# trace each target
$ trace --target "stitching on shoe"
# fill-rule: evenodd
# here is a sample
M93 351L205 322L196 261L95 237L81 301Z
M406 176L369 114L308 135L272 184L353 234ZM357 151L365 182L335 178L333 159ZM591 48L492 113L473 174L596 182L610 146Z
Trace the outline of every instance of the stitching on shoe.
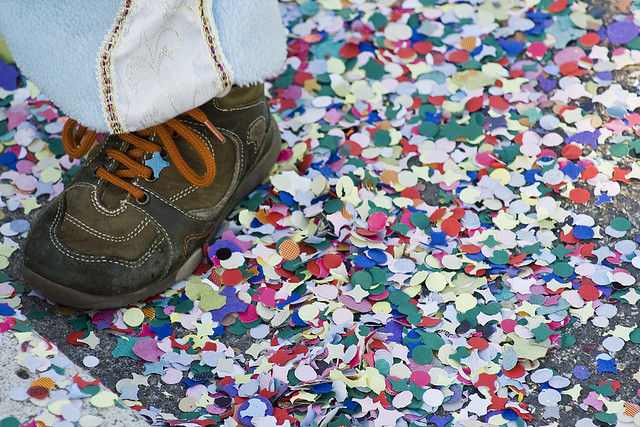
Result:
M156 227L160 230L162 234L169 246L170 252L170 257L172 257L174 252L173 248L173 244L165 227L162 226L155 218L145 211L139 206L135 206L129 202L132 207L140 212L153 222ZM147 189L148 192L154 194L157 198L157 194Z
M165 204L178 211L187 217L201 221L202 219L195 216L190 215L189 213L183 210L178 206L171 203L171 201L164 198L160 196L155 192L147 188L144 190L149 193L154 195L157 199L161 201ZM150 215L143 210L141 211L146 213L144 214ZM127 204L131 204L128 202L124 203Z
M88 165L93 161L100 156L107 147L106 146L106 141L104 141L100 143L100 147L98 151L97 149L94 154L89 157L87 157L86 162L85 164Z
M226 108L219 105L218 104L214 98L213 102L217 109L221 110L219 111L230 112L237 111L252 108L258 105L263 102L265 101L262 99L257 100L249 104L243 104L243 106L237 107Z
M124 236L115 236L103 233L89 226L73 216L68 213L65 213L65 218L68 218L70 222L83 230L88 233L94 236L103 240L114 242L122 242L127 241L136 236L144 229L149 222L148 218L143 219L130 233Z
M181 264L184 264L186 259L186 253L188 245L190 241L207 236L212 232L213 228L209 228L208 231L201 233L195 234L191 234L187 235L184 241L183 246L183 250L181 260Z
M116 217L126 209L126 205L121 202L120 206L114 210L110 210L105 207L97 199L97 192L93 191L90 198L93 206L99 212L107 216Z
M182 190L178 193L174 195L169 198L169 201L173 203L186 196L194 192L198 187L192 185L192 186L186 188Z
M159 246L161 241L157 241L150 246L148 250L135 261L117 260L111 257L92 255L79 255L67 249L59 240L54 232L58 227L62 217L61 213L62 209L62 203L60 203L57 210L56 216L49 230L49 235L51 240L54 245L60 252L69 257L78 261L88 263L98 263L103 262L115 264L130 268L134 268L138 267L147 261Z
M213 214L207 218L209 220L213 219L216 215L219 215L232 197L234 191L229 191L230 189L235 187L236 191L240 181L239 177L245 165L244 158L244 154L242 148L242 141L235 132L225 129L224 130L234 137L231 142L234 144L238 156L236 164L237 167L234 170L229 188L228 190L218 202L218 203L210 207L193 210L192 212L213 212Z

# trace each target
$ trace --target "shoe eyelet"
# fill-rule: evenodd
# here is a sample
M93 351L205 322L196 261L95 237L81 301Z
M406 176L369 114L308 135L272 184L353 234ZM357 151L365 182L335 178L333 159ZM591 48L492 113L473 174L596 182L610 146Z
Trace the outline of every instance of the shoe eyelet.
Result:
M148 203L150 199L149 193L148 192L144 192L144 198L141 200L134 198L137 204L142 205L144 205Z
M160 155L162 159L166 161L169 156L168 152L165 147L161 147Z
M151 183L156 182L158 178L153 176L149 177L151 178L144 178L144 179L147 183Z
M99 177L97 173L99 169L99 167L95 167L97 168L94 168L92 172L93 176L97 177L98 179Z

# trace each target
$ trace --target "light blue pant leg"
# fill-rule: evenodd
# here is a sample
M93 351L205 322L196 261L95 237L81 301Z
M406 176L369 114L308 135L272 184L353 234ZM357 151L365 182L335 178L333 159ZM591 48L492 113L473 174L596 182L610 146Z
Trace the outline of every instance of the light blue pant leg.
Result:
M55 102L67 114L85 124L102 131L107 130L101 107L99 87L97 83L97 54L104 39L109 32L120 9L120 2L111 0L85 0L81 2L70 0L0 0L0 31L4 36L14 58L23 74L27 76Z
M104 132L109 130L103 113L101 100L102 90L99 81L98 53L119 16L123 2L114 0L85 0L81 2L68 0L0 0L0 29L22 73L28 77L55 103L67 114L89 128ZM221 47L230 65L237 84L245 85L264 80L278 74L286 58L286 38L276 0L213 0L213 16L218 30ZM196 4L199 0L185 0ZM160 0L133 0L154 2Z

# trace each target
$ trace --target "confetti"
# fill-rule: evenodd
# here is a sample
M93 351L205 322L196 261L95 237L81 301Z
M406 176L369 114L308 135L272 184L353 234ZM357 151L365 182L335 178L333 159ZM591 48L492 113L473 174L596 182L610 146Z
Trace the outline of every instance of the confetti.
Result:
M159 409L139 391L143 381L123 378L112 395L78 379L73 392L100 407L112 407L119 398L153 423L276 425L388 425L420 423L439 425L547 425L551 420L585 426L622 420L627 407L613 378L623 369L618 354L640 341L639 329L617 325L618 306L640 301L631 267L640 268L636 231L629 212L610 213L610 208L640 177L634 157L639 152L640 104L634 85L623 83L619 76L640 62L636 5L630 3L614 18L605 10L569 0L538 2L504 1L443 4L433 1L373 2L283 1L281 11L289 33L287 62L281 75L266 84L284 141L275 173L232 212L219 239L205 248L206 261L193 276L135 307L75 314L67 341L89 352L107 344L113 358L129 357L141 369L133 374L181 390L168 397L178 414ZM65 118L31 84L3 62L0 97L1 193L4 206L1 228L0 265L7 269L31 224L13 213L28 214L59 194L81 164L64 156L59 137ZM40 315L21 312L21 301L32 297L8 278L0 286L0 332L16 332ZM9 397L19 403L55 396L55 389L38 384L12 390ZM583 348L586 358L555 369L545 366L547 354ZM42 349L23 359L24 368L56 381ZM102 423L61 404L56 410L65 421L88 426ZM569 418L562 406L569 400L591 411L588 418ZM96 373L114 363L89 354L80 359ZM599 330L589 343L568 332L585 325ZM159 154L148 163L156 177L163 167ZM251 341L246 350L235 342Z

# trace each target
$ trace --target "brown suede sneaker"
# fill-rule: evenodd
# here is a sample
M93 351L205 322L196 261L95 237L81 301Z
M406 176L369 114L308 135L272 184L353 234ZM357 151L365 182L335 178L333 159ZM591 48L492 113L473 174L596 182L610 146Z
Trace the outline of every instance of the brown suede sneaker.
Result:
M112 308L136 302L160 292L190 275L201 261L203 244L212 242L218 229L230 211L268 175L279 154L281 141L277 126L268 109L261 84L245 88L234 87L227 96L213 100L197 109L141 132L112 136L90 152L87 161L65 191L48 206L29 234L24 251L24 276L31 286L47 298L65 305L86 308ZM71 122L62 135L73 155L84 155L96 136Z

